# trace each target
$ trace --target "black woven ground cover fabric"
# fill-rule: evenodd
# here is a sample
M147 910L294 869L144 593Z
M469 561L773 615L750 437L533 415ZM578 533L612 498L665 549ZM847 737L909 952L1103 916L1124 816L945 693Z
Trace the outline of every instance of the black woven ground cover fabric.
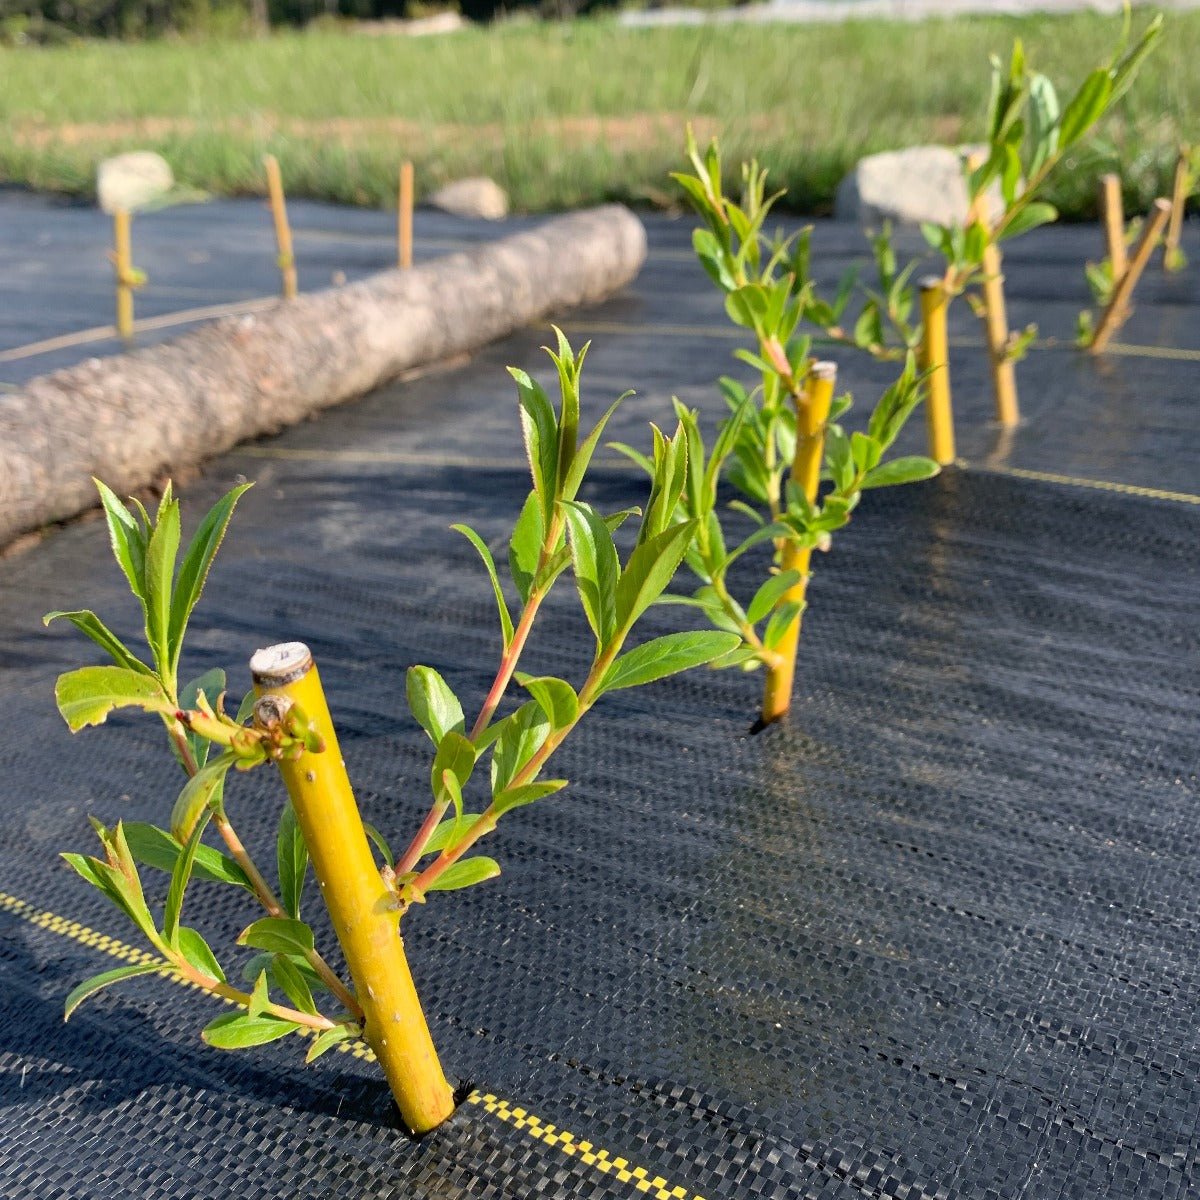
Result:
M5 737L0 752L6 815L0 830L0 1196L631 1197L1182 1197L1196 1193L1200 982L1198 732L1197 509L1187 506L954 471L924 486L872 494L814 582L793 722L748 738L758 679L706 671L606 700L560 757L569 792L508 819L495 845L504 876L411 916L405 940L447 1068L477 1089L450 1124L416 1145L393 1128L388 1096L370 1064L337 1053L303 1069L297 1042L223 1055L195 1037L214 1005L171 982L144 978L94 1001L63 1027L60 1002L71 983L115 961L55 914L128 941L131 931L54 857L88 842L84 815L163 820L178 782L149 722L122 718L71 740L50 701L53 676L85 655L76 639L37 628L40 612L88 601L132 637L133 619L96 524L79 524L0 566ZM418 817L426 747L402 703L404 668L432 662L467 697L482 695L497 647L490 593L469 547L445 527L464 518L497 540L526 486L519 468L368 462L369 438L356 458L233 458L188 494L196 509L238 468L258 475L197 617L192 667L238 666L258 644L295 636L315 649L365 815L399 839ZM567 586L550 606L530 670L580 665L582 618ZM263 771L238 782L232 808L250 843L269 846L280 793ZM254 913L222 888L195 887L194 922L224 946ZM633 475L606 471L588 498L614 508L637 496ZM671 608L650 621L662 633L680 618Z

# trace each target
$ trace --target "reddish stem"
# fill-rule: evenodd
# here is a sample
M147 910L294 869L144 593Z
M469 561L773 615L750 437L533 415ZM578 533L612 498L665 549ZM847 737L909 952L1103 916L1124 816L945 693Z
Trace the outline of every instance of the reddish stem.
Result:
M531 630L538 609L545 593L534 589L531 593L509 646L502 657L497 673L477 719L468 738L474 742L486 729L497 709L514 672Z
M449 802L445 801L434 803L419 829L402 856L397 860L393 869L396 875L402 875L412 870L424 852L425 848L445 813Z

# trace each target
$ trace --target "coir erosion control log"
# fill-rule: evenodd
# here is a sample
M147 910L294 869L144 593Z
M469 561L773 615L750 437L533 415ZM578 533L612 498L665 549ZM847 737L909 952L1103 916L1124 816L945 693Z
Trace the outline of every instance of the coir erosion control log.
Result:
M100 476L120 494L136 491L158 477L227 450L241 440L285 427L313 412L359 396L408 370L470 351L552 313L601 299L633 280L645 258L647 239L638 218L615 204L566 216L466 253L453 254L409 271L387 271L352 285L305 295L264 313L222 319L166 344L90 362L34 379L16 393L0 394L0 545L42 525L77 514L96 502L91 476Z

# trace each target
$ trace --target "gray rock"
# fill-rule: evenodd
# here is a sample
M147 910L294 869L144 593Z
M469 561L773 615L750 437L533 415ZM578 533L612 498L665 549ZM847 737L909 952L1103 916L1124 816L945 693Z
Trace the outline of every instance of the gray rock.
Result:
M836 194L834 214L837 219L855 221L865 226L879 226L885 219L897 224L914 225L926 221L944 224L965 222L969 201L962 166L962 156L974 148L953 148L942 146L919 146L864 157L840 183ZM998 185L992 192L992 212L998 211L1001 203Z
M428 203L433 207L458 216L491 220L502 220L508 213L508 199L504 190L488 177L473 177L447 184L433 193L428 199Z
M119 209L135 210L161 198L171 191L175 180L169 164L158 154L147 151L133 151L103 160L97 170L97 194L101 210L111 213Z

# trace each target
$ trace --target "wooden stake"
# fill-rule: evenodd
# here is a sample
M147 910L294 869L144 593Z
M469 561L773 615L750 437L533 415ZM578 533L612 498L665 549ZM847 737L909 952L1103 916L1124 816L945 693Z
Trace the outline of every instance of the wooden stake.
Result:
M281 273L282 295L285 299L293 299L297 294L297 278L291 233L287 212L279 164L275 156L265 155L263 161L266 172L270 203L276 236L278 256L277 261Z
M942 279L933 275L920 280L920 298L923 326L920 359L922 368L927 374L928 393L925 405L927 421L929 456L942 466L955 462L956 453L949 373L947 319L947 301Z
M133 288L137 282L132 263L131 244L131 217L128 210L120 209L113 212L114 234L114 249L113 258L116 282L116 326L119 336L126 340L132 339L134 330Z
M1131 312L1130 301L1134 290L1160 238L1172 211L1172 204L1162 197L1154 201L1149 218L1126 271L1116 282L1111 299L1102 316L1088 351L1094 354L1102 353L1114 334L1127 319Z
M1185 260L1180 250L1180 242L1188 195L1190 148L1185 145L1181 147L1175 170L1172 197L1172 209L1165 239L1163 264L1165 269L1172 272L1180 270L1185 264Z
M443 1122L453 1112L453 1094L440 1065L405 956L395 904L375 862L349 782L317 670L306 645L287 643L256 652L249 664L258 696L256 719L269 714L280 720L295 706L325 743L321 753L304 752L297 759L280 761L278 765L292 803L325 901L364 1013L364 1036L382 1067L405 1122L414 1133L423 1133Z
M1109 173L1101 178L1101 208L1104 222L1107 253L1111 266L1114 285L1123 277L1128 268L1121 180L1118 175Z
M414 167L411 161L406 161L400 166L398 201L398 265L400 269L411 269L413 258Z
M831 362L816 362L812 366L804 397L797 402L797 432L791 479L802 488L810 503L816 502L824 453L825 435L836 381L837 365ZM770 724L785 715L791 703L802 616L798 613L775 647L778 662L767 667L761 718L761 725ZM811 549L785 543L781 564L782 571L794 570L800 572L800 580L785 592L779 602L780 606L789 602L804 604L810 567Z
M1003 426L1016 426L1019 422L1019 407L1015 379L1015 364L1009 356L1009 333L1001 251L991 237L991 216L988 198L985 191L977 197L969 218L979 222L989 231L989 239L981 261L983 272L984 322L995 401L996 420Z

